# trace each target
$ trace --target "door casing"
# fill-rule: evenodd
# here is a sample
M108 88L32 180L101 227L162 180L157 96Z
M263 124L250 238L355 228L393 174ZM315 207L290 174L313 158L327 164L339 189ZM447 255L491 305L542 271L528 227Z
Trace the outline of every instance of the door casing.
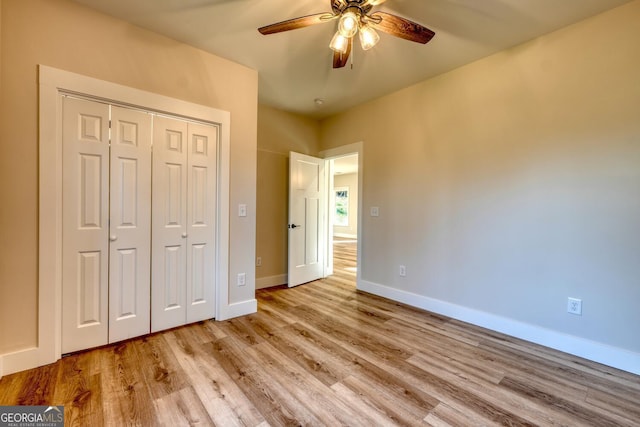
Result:
M327 189L332 188L332 173L330 160L354 154L358 154L358 198L357 202L358 210L357 248L356 273L356 282L357 288L360 288L362 267L361 262L362 246L364 222L363 193L364 193L363 182L364 171L363 166L364 146L363 142L357 142L320 152L320 156L327 161L326 174ZM331 221L327 220L325 231L326 250L325 261L325 276L333 274L333 233ZM330 213L331 204L329 200L331 196L329 191L327 191L327 218L331 218L332 211Z
M215 285L216 289L216 315L218 319L227 319L231 310L229 302L229 207L230 161L230 113L212 108L45 66L39 65L39 215L38 342L36 347L3 356L4 371L15 372L55 362L61 357L62 231L62 134L60 126L62 114L61 95L68 94L103 101L122 106L181 116L193 121L217 124L221 126L218 178L218 199L219 213L216 226L218 231L216 243L217 248Z

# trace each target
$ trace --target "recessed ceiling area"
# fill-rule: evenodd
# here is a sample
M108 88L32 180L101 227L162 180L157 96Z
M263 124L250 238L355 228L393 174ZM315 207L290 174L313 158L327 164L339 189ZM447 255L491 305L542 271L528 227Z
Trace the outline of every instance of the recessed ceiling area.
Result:
M435 36L426 46L383 34L374 48L364 52L356 43L347 67L332 69L333 52L327 47L336 29L336 20L314 26L266 36L260 34L256 28L301 16L331 11L329 0L76 0L76 2L254 69L259 72L259 103L315 118L323 118L461 66L504 49L524 42L630 1L628 0L389 0L373 9L395 14L421 24L436 32Z

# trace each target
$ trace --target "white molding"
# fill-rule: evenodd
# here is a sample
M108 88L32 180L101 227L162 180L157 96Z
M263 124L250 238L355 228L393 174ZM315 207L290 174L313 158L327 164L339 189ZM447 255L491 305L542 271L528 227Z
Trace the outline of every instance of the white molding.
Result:
M218 258L216 262L217 271L216 278L216 319L220 320L220 313L224 312L229 306L229 268L230 218L230 138L231 118L229 113L227 113L226 122L227 126L222 126L219 168L218 201L219 205L218 214L218 221L216 249Z
M640 354L594 341L563 333L466 307L363 280L358 280L357 289L426 310L521 339L600 363L635 374L640 374Z
M250 300L244 301L225 305L219 314L216 320L224 320L256 313L257 311L257 299L252 299Z
M0 379L5 374L10 374L30 369L36 367L45 365L53 362L43 361L42 358L43 351L37 347L34 347L5 354L0 357Z
M262 289L275 286L283 285L288 283L288 278L287 274L278 274L280 275L268 276L264 277L256 278L256 289Z
M225 111L172 98L40 65L39 70L39 240L38 290L38 342L36 347L0 356L1 373L7 374L52 363L61 358L61 301L62 275L61 271L62 243L62 141L60 127L62 113L60 93L75 94L130 107L139 108L205 122L223 124L220 143L219 200L216 291L217 300L216 315L239 312L253 304L230 305L228 301L229 247L230 113Z

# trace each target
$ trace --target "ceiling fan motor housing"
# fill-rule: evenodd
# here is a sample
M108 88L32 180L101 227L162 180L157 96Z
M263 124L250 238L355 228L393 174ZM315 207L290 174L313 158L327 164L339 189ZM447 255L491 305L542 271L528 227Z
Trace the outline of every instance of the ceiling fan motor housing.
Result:
M372 9L373 5L369 4L368 0L353 1L339 0L331 0L331 7L335 15L341 14L350 8L357 8L360 12L360 16L368 13Z

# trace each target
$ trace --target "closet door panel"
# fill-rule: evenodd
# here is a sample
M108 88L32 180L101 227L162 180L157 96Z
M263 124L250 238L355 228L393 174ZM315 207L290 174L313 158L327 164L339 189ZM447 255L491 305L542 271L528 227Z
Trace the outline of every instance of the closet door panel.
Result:
M216 250L215 246L216 236L217 190L217 157L219 128L215 126L209 126L190 123L189 128L188 166L189 170L188 222L189 248L187 259L187 323L213 318L215 315L215 274Z
M155 116L153 127L153 158L152 187L153 199L152 231L153 235L152 250L152 270L151 331L155 332L184 324L186 317L186 273L185 268L187 261L187 154L188 142L187 123L179 120Z
M112 107L111 119L112 127L110 162L110 220L109 342L114 342L149 333L150 329L151 198L151 162L152 116L145 112L117 107Z
M62 354L106 344L108 339L108 267L109 263L108 240L108 189L109 141L108 136L109 106L100 103L63 97L63 136L63 240L62 330Z

